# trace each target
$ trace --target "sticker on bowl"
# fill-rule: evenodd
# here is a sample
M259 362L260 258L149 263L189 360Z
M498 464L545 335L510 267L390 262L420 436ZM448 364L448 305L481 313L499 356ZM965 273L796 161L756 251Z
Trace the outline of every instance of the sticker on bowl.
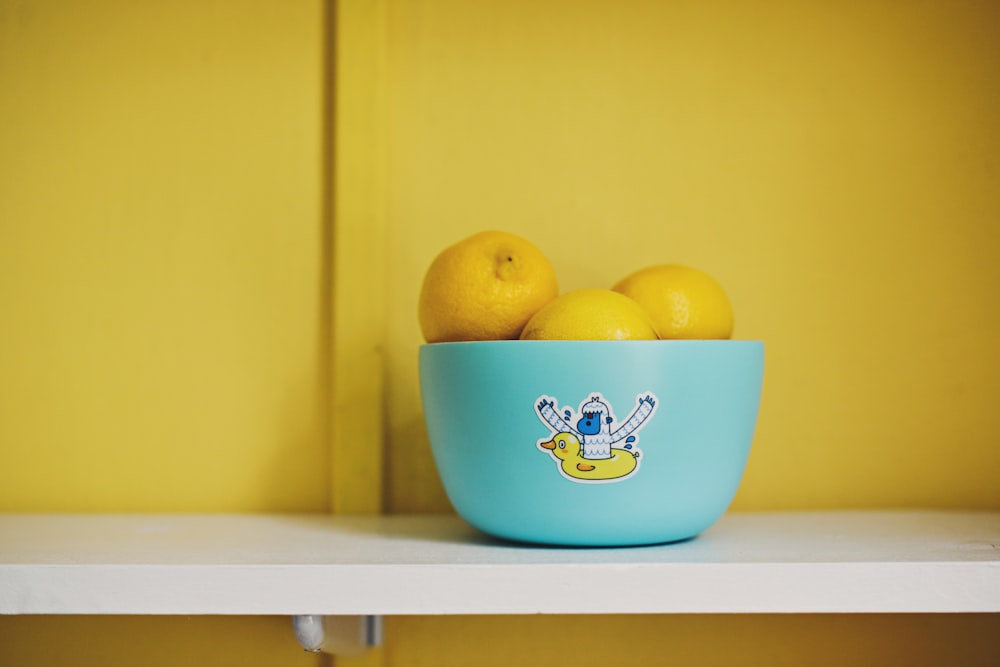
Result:
M535 400L535 411L540 420L549 428L549 435L536 443L538 448L552 456L560 473L570 481L586 483L603 483L624 481L638 472L642 452L638 447L638 432L655 413L658 400L650 391L636 395L636 405L625 422L617 422L611 406L600 392L592 392L583 400L576 411L564 406L560 407L556 399L544 394Z

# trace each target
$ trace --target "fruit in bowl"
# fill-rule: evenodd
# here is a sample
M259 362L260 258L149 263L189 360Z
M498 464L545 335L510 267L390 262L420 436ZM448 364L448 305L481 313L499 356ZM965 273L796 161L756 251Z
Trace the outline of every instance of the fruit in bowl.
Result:
M658 336L652 321L643 308L632 299L614 291L600 288L584 288L565 293L550 301L535 313L527 323L521 333L520 338L526 340L656 340Z
M418 317L425 340L432 343L462 340L487 340L517 338L527 321L545 304L556 297L558 288L555 271L548 260L534 244L513 234L495 231L485 231L453 244L437 255L425 274L419 299Z
M551 289L511 289L502 273L483 261L467 264L444 281L440 275L425 280L421 296L421 324L428 342L419 349L420 393L433 456L445 490L457 513L481 531L506 539L534 543L583 546L619 546L671 542L690 538L706 530L726 511L739 486L750 451L762 390L764 350L760 341L732 340L732 309L719 284L702 272L668 264L624 278L613 289L589 288L558 295ZM438 290L449 281L489 288L466 291L466 310L489 314L492 302L530 294L533 301L498 311L509 315L503 339L482 339L483 326L452 327L446 340L427 334L438 330L435 318L454 321L456 307L431 309ZM476 236L470 245L480 245L491 237ZM540 252L529 256L547 264ZM437 260L428 275L439 271ZM529 275L547 276L547 269ZM524 271L510 280L523 280Z

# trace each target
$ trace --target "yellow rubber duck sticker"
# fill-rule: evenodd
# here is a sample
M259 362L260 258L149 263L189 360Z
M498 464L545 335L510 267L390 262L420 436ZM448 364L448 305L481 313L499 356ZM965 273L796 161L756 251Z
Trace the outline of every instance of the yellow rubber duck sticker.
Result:
M536 443L537 447L554 458L563 477L571 481L591 483L616 482L629 478L638 471L641 453L638 447L638 432L656 412L657 398L649 392L637 395L635 408L627 420L620 424L616 421L610 405L599 392L594 392L583 401L576 412L568 408L560 408L554 398L544 395L535 400L535 410L538 417L549 428L550 434Z

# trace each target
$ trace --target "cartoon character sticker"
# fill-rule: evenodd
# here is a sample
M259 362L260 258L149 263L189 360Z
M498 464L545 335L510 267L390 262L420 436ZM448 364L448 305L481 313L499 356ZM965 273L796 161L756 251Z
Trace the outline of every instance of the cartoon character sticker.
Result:
M535 410L538 417L549 429L549 437L538 440L537 447L554 458L563 477L575 482L595 483L616 482L629 478L638 471L641 453L638 447L638 432L656 412L657 399L650 391L636 396L636 406L629 417L622 424L617 422L610 405L600 392L593 392L582 402L576 412L566 407L560 408L554 398L542 394L535 402Z

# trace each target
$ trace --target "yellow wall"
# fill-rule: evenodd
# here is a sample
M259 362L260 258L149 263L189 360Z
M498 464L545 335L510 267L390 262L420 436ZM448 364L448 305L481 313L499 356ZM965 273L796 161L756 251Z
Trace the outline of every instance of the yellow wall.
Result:
M604 286L643 264L677 260L707 269L725 283L737 310L737 336L767 341L767 377L759 431L736 509L902 506L1000 508L1000 420L992 403L1000 388L996 295L1000 286L1000 215L995 157L1000 153L1000 4L968 2L797 3L341 0L333 29L321 2L0 2L0 510L447 511L428 451L416 386L416 296L422 271L441 247L482 228L503 228L530 238L551 257L564 287ZM672 656L687 664L990 664L1000 652L998 616L882 616L390 618L384 648L369 661L391 665L554 664L552 637L628 636L628 643L566 643L574 664L662 664ZM286 618L0 618L0 663L35 664L201 664L317 664L296 649ZM385 451L345 447L371 421L385 420Z
M323 13L319 2L131 3L3 2L0 6L0 307L3 320L0 353L0 508L43 510L322 510L327 501L324 430L324 362L322 264Z
M653 263L680 262L703 268L721 280L735 304L737 337L763 339L767 350L765 393L754 449L736 509L884 506L1000 507L1000 410L997 296L1000 292L1000 205L997 158L1000 147L1000 4L967 2L615 2L487 2L412 0L389 3L388 318L391 509L411 511L447 506L426 468L426 453L412 444L422 435L415 370L419 333L414 313L420 274L440 248L481 228L504 228L532 239L553 261L564 289L608 286L634 269Z
M28 2L0 1L0 511L324 511L328 504L326 414L329 294L324 287L324 171L325 9L320 1ZM0 618L0 665L270 665L317 664L318 659L299 651L287 618L25 618Z

